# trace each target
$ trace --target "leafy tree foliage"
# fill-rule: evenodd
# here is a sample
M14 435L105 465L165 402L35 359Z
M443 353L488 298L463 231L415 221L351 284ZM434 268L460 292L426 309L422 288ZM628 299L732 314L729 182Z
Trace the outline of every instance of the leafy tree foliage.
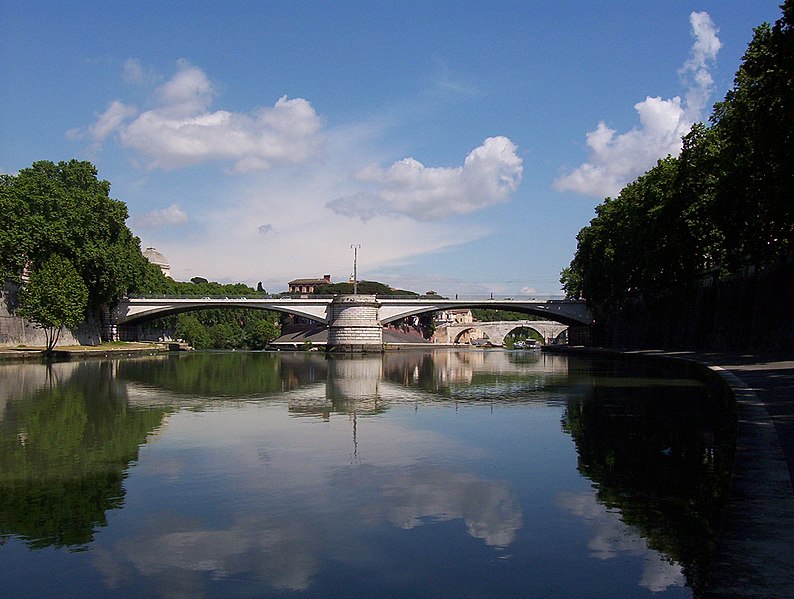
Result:
M503 321L540 320L545 320L542 318L531 314L497 309L472 309L472 316L476 321L487 322Z
M395 289L386 284L374 281L359 281L357 285L357 291L362 294L379 295L408 296L417 296L417 293L410 291ZM352 294L354 287L352 283L348 282L342 282L319 286L315 290L315 294L323 295L342 294Z
M146 262L140 251L140 242L125 224L128 213L125 203L109 198L110 184L97 178L97 169L90 162L72 160L56 164L48 161L40 161L14 175L1 175L0 180L0 273L4 280L19 280L26 265L34 272L56 254L72 263L88 291L87 309L92 312L104 305L111 305L138 285L144 274Z
M794 250L794 117L794 2L788 0L782 6L782 16L772 28L766 23L756 29L735 78L733 89L728 92L724 101L716 105L711 120L720 145L720 163L723 173L717 186L718 222L730 244L727 257L731 264L739 264L746 258L756 261L766 261Z
M794 251L794 110L794 0L787 0L782 7L783 14L773 27L765 24L756 29L730 92L715 106L709 125L696 124L685 138L679 158L667 157L612 198L607 198L596 209L596 216L577 234L577 249L570 266L562 271L560 280L568 297L584 297L592 304L607 305L636 292L650 293L692 283L703 271L716 268L728 271L751 263L762 268L788 256Z
M254 309L208 309L161 318L154 325L173 331L175 336L188 342L196 349L233 349L240 348L263 349L281 333L276 312ZM187 297L226 297L233 298L261 296L261 293L244 284L223 284L209 281L202 277L195 277L189 282L180 282L166 277L156 265L150 264L140 285L136 290L137 293Z
M75 328L83 321L88 299L88 290L74 267L69 260L58 255L53 255L39 267L32 271L29 280L20 293L19 314L27 318L45 331L48 352L52 351L58 340L62 327Z
M248 345L251 349L263 349L272 341L279 336L280 330L276 322L269 320L252 320L248 325L245 331L245 338Z

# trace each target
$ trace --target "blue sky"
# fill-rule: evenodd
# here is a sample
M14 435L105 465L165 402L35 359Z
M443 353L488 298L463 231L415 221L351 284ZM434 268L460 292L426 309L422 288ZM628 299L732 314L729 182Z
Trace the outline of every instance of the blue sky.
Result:
M352 274L352 243L360 244L358 278L383 281L399 288L455 294L541 295L559 293L559 272L573 257L576 233L592 219L594 206L668 154L678 152L681 133L707 116L729 88L755 26L779 18L777 0L524 2L240 2L46 2L5 0L0 6L0 171L12 174L38 160L89 159L112 185L111 196L128 204L132 232L167 256L177 280L201 276L220 281L262 282L269 291L283 291L290 279L330 274L336 282Z

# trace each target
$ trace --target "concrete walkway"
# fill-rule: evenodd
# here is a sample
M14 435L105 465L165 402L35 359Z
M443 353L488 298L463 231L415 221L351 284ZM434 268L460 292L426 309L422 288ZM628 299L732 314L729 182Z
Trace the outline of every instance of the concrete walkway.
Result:
M640 358L695 362L721 376L733 392L737 405L737 448L729 495L713 561L710 581L704 597L708 599L725 598L761 598L794 599L794 361L791 357L695 352L674 352L650 350L620 350L589 348L566 348L550 349L566 353L609 354Z

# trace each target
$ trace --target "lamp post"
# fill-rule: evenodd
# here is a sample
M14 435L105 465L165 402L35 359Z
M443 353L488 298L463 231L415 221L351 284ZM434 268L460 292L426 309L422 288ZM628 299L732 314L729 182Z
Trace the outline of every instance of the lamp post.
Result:
M350 248L354 250L354 263L353 284L354 288L352 293L357 296L357 251L361 248L361 244L351 244Z

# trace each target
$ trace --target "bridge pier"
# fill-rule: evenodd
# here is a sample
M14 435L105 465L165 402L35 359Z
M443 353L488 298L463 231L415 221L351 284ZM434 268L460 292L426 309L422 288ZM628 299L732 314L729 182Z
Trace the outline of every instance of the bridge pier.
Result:
M375 295L341 295L334 297L329 306L329 325L327 349L331 351L354 352L383 352L382 326L379 319L378 309L379 305Z

